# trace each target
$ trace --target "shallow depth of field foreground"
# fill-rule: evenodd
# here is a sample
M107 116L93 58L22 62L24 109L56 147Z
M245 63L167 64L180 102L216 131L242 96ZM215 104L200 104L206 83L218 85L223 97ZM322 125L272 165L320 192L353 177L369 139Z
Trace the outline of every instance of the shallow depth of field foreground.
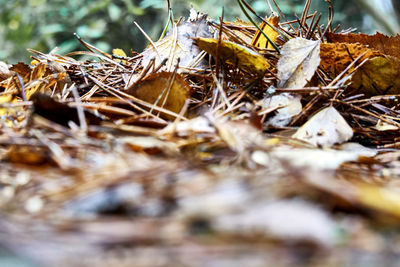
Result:
M54 49L48 53L28 48L32 61L11 64L0 61L0 266L238 266L400 266L400 35L366 34L334 25L334 9L327 0L328 18L310 9L311 1L306 1L301 13L293 20L281 12L278 1L266 1L266 17L259 16L245 0L236 0L242 16L236 20L214 18L192 8L185 18L174 17L172 5L160 39L151 40L140 25L136 25L148 39L148 46L142 51L125 51L116 47L112 51L105 51L76 34L77 50L66 54Z

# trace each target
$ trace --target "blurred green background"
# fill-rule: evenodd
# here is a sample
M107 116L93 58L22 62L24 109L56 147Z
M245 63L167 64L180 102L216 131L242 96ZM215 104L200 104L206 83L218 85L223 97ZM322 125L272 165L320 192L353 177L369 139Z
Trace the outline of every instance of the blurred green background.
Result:
M29 62L29 54L25 48L32 48L44 52L48 52L58 46L58 53L63 54L73 51L83 49L73 35L74 32L78 33L83 39L103 50L109 52L113 48L121 48L128 52L132 49L140 52L146 44L146 40L133 23L135 20L153 39L157 39L167 20L167 5L165 0L35 0L0 0L0 60L12 63L19 61ZM341 23L345 29L351 27L367 33L371 33L377 30L390 34L395 33L399 29L391 0L332 0L335 10L335 24ZM175 18L188 15L191 1L196 9L209 14L212 18L216 19L221 15L223 6L225 11L225 20L233 20L236 16L246 20L235 0L204 0L190 1L177 0L171 1ZM283 12L291 19L295 13L300 15L306 0L276 0ZM313 0L311 9L311 13L317 10L325 14L321 24L326 24L328 5L326 0ZM249 2L260 15L269 15L267 0L254 0Z

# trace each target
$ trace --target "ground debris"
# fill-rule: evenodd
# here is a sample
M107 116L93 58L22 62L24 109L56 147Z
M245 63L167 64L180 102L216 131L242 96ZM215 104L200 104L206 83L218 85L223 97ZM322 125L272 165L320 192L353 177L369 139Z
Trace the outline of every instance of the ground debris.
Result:
M149 46L144 52L128 55L116 48L110 55L77 37L86 50L59 56L55 50L48 54L31 50L33 62L9 65L0 61L0 245L43 266L205 266L346 266L367 264L371 266L397 265L399 252L392 244L399 241L400 206L399 109L396 78L398 60L393 54L398 38L349 34L345 37L319 25L318 13L309 14L309 0L299 20L282 22L282 17L272 16L258 26L238 20L234 22L215 21L193 10L189 21L176 21L167 35ZM367 47L364 40L375 40L372 46ZM389 67L375 71L382 64ZM379 47L376 40L385 40Z

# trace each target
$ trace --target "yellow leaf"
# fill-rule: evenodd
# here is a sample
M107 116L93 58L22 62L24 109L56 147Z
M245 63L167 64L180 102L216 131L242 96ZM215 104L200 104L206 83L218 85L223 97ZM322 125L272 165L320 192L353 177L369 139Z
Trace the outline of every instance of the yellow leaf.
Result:
M10 103L15 101L14 96L11 94L3 94L1 95L0 96L0 104ZM2 107L0 109L0 116L3 116L7 114L7 109Z
M49 75L42 79L37 80L33 80L33 81L28 83L25 88L25 94L27 99L29 100L32 95L36 92L38 92L50 94L54 88L53 88L56 83L61 82L63 83L67 75L64 71L63 73L57 73Z
M361 184L356 184L356 188L358 189L358 199L359 203L365 206L376 210L382 212L395 216L399 218L400 216L400 194L392 190L377 186L368 184L363 184L359 183Z
M226 41L221 41L218 45L218 40L210 38L193 38L197 43L200 48L204 50L208 53L215 57L217 56L217 49L218 51L218 57L227 63L238 67L248 72L252 73L256 73L261 75L265 73L270 66L267 60L261 55L254 51L253 51L246 47L241 45ZM219 51L217 48L219 44Z
M189 97L190 91L190 87L182 77L177 73L174 79L172 72L163 72L159 73L152 73L145 79L135 84L126 91L132 95L151 104L154 104L158 106L174 112L178 114L182 109L186 101ZM176 118L169 115L162 114L160 115L166 118L171 119Z
M257 47L264 48L272 49L274 48L270 42L265 37L258 29L252 40L251 44ZM259 26L262 31L269 37L271 41L275 43L279 34L278 32L273 29L273 28L263 21ZM267 20L269 24L270 24L275 27L278 27L279 21L279 16L270 16Z
M127 57L126 53L121 49L120 48L116 48L112 50L112 54L120 57ZM127 64L127 61L126 60L114 59L115 61L120 63L121 62L123 64Z

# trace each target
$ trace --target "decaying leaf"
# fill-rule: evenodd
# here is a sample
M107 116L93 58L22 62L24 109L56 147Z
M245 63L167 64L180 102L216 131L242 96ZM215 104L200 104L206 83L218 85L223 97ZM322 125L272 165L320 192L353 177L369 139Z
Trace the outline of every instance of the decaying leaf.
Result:
M252 40L251 44L257 47L264 48L273 49L272 45L258 29ZM259 26L262 31L269 37L271 41L275 43L279 35L279 33L272 28L263 21ZM279 16L271 16L268 18L266 18L269 23L274 27L278 27L279 22L280 18Z
M277 87L284 88L302 88L311 80L320 63L320 41L309 40L302 38L296 38L288 41L281 50L281 57L277 65L279 82Z
M16 73L23 79L24 83L25 83L29 82L30 78L30 77L32 70L30 66L24 63L20 62L16 64L15 64L10 67L10 70L15 72Z
M390 124L381 120L379 120L375 127L379 131L394 131L399 129L400 128L392 124Z
M11 76L12 74L9 69L9 67L5 62L1 61L0 62L0 83L3 79L4 80Z
M45 62L38 62L33 68L23 63L19 63L11 67L10 70L21 78L23 84L20 84L20 80L13 76L0 82L0 87L5 87L5 92L14 92L14 94L21 91L22 86L26 97L29 100L32 95L36 92L51 94L52 93L60 93L65 86L69 86L71 82L70 78L63 66L56 62L47 63Z
M60 82L64 83L67 77L67 73L61 73L57 74L53 74L49 75L42 79L38 80L34 80L26 85L25 90L25 94L27 99L29 100L34 93L38 92L42 93L51 94L54 89L55 84L56 85Z
M357 43L368 46L370 48L378 51L384 54L399 58L400 60L400 35L398 34L395 36L387 36L381 33L377 33L373 35L369 35L361 33L357 34L352 33L342 34L327 32L325 36L329 42L336 43Z
M299 95L293 95L286 93L281 94L266 98L262 101L261 105L263 109L260 113L260 115L268 114L274 111L275 115L270 118L266 121L265 126L283 127L288 125L293 117L297 115L302 111L301 96Z
M320 208L313 204L304 201L294 200L283 200L269 203L261 203L257 205L249 205L240 213L226 215L218 218L214 224L216 229L224 233L242 234L249 235L257 235L258 238L272 238L282 240L314 242L320 245L327 246L332 246L336 241L336 232L338 227L330 215Z
M218 57L222 60L227 63L238 67L248 72L252 73L256 73L260 75L264 74L270 66L267 60L261 55L254 51L253 51L246 47L235 43L226 41L222 41L219 43L217 39L207 38L194 38L200 48L204 50L210 54L215 57L217 56L217 49L218 51Z
M297 131L292 137L298 139L303 140L316 146L321 146L323 147L330 146L337 143L341 143L347 141L352 138L353 134L353 130L347 123L341 115L334 107L330 106L330 107L325 108L314 115L301 127Z
M151 45L142 53L143 56L142 65L147 66L151 59L155 59L155 64L159 65L164 59L168 59L167 65L169 68L175 66L177 63L179 57L179 66L184 68L197 67L206 67L207 62L198 57L201 52L201 50L196 46L191 38L201 37L205 38L209 38L215 35L210 31L207 19L208 18L207 14L199 14L192 8L190 18L186 21L170 30L167 34L166 37L156 42L155 47Z
M370 59L355 72L352 78L352 87L360 90L360 92L364 93L369 96L373 95L396 94L400 94L400 59L390 56L378 56Z
M371 214L378 215L375 218L383 222L396 222L400 217L400 194L394 190L382 186L360 182L349 182L325 177L316 177L310 176L306 178L306 182L331 195L347 201L349 204L369 210Z
M375 50L369 48L365 45L357 43L321 43L320 53L321 61L320 67L326 71L334 75L338 75L342 72L357 58L362 55L363 56L359 59L359 63L369 58L376 56L382 55L381 53Z
M236 18L236 20L232 22L224 22L224 24L226 24L230 26L231 30L234 34L234 35L230 34L230 32L223 32L222 38L224 38L222 40L230 39L231 40L235 40L239 39L242 42L249 44L252 42L252 34L250 34L250 32L243 31L243 29L247 29L255 27L252 23L248 22L246 22L238 18Z
M39 115L49 120L62 125L68 127L70 121L74 122L76 125L80 125L79 117L78 115L77 108L69 107L67 104L58 102L48 95L41 93L37 92L32 95L31 100L33 103L34 113ZM103 119L98 116L87 110L84 110L84 116L87 124L92 125L99 125Z
M159 73L155 73L151 74L145 79L135 84L128 89L127 92L132 95L151 104L154 104L179 114L190 94L190 88L185 80L178 74L167 72L163 72ZM162 115L162 116L173 119L170 115Z
M377 153L367 150L362 150L362 149L350 151L351 150L338 150L325 148L325 149L296 148L290 147L285 147L284 146L280 147L274 148L270 154L270 157L276 158L288 162L293 166L302 168L306 168L318 171L333 170L337 170L343 163L350 162L354 162L358 161L360 157L372 157ZM256 163L262 163L262 165L269 166L266 164L271 164L272 160L270 158L268 161L260 162ZM257 156L261 159L260 155Z

